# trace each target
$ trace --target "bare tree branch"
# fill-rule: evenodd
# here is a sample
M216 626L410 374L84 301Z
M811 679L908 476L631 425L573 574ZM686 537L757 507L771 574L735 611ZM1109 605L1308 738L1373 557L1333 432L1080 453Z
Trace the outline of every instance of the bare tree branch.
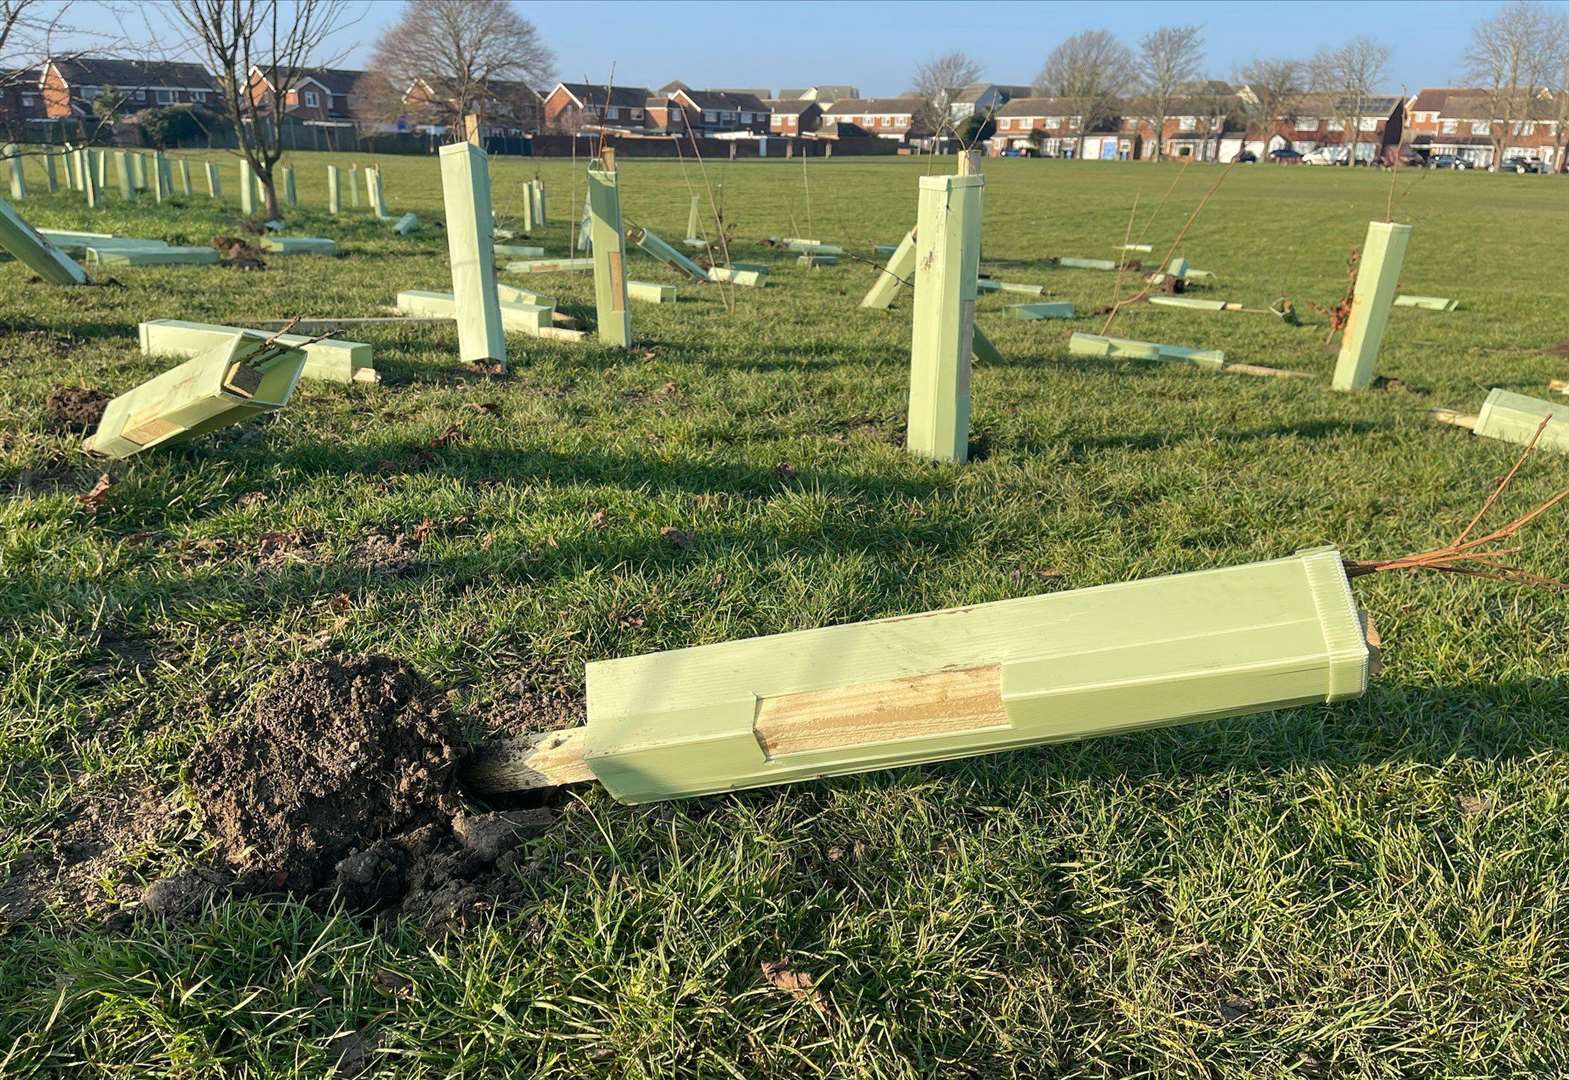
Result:
M1104 30L1086 30L1071 36L1058 45L1047 58L1037 79L1043 94L1070 99L1078 111L1078 123L1076 156L1082 159L1086 132L1117 115L1119 100L1132 81L1132 57L1128 50L1111 32Z
M1141 95L1139 118L1149 122L1155 133L1155 160L1164 157L1164 128L1178 98L1198 77L1203 54L1203 36L1200 26L1162 26L1142 37L1134 62L1134 72Z
M1370 100L1378 94L1379 85L1385 77L1391 53L1388 48L1367 37L1358 37L1337 48L1327 48L1314 55L1309 67L1313 89L1333 95L1332 109L1341 121L1347 142L1347 165L1355 165L1360 144L1360 120Z
M980 80L983 70L981 64L961 51L953 51L930 59L917 68L909 93L921 100L921 111L917 119L926 128L938 135L953 122L951 107L958 92L967 86Z
M1471 41L1464 55L1466 77L1482 89L1489 122L1489 135L1493 150L1492 169L1500 167L1511 135L1519 134L1518 127L1531 121L1532 107L1538 94L1561 67L1563 15L1549 11L1534 0L1517 0L1473 27Z
M1244 146L1255 133L1261 135L1267 146L1271 126L1279 120L1294 120L1296 109L1305 91L1306 69L1302 62L1291 59L1272 59L1260 58L1249 62L1238 74L1238 80L1244 84L1241 99L1244 123Z

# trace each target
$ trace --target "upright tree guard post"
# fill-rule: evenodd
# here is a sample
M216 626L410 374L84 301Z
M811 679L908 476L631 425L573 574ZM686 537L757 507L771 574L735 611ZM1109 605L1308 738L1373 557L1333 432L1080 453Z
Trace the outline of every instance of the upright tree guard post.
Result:
M148 186L145 165L145 159L142 154L134 152L129 155L134 186L138 192L147 190Z
M461 357L469 362L506 361L506 346L495 278L491 192L486 152L468 141L442 146L439 152L453 288Z
M523 210L523 230L525 234L532 233L536 227L533 196L531 186L526 186L524 191Z
M87 206L91 208L97 208L100 196L95 170L90 159L84 162L83 177L84 184L83 188ZM87 151L90 156L92 151Z
M532 183L534 200L536 221L541 228L548 226L548 219L546 193L546 188L542 179L536 177Z
M979 175L921 177L919 193L907 448L912 453L946 462L967 461L970 412L970 385L984 177Z
M690 197L688 226L686 240L701 241L699 230L699 197L696 193Z
M283 176L284 198L286 205L294 207L298 206L294 169L291 164L287 164L282 167Z
M329 213L335 216L339 215L341 207L341 195L340 174L337 166L328 164L327 170L328 204Z
M222 192L218 169L214 163L204 162L205 176L210 198L219 201L222 197Z
M164 164L161 154L156 154L152 162L152 180L155 203L161 204L170 194L165 182L165 175Z
M19 148L13 143L9 143L3 148L9 169L10 190L12 201L20 201L26 197L26 187L23 169L23 161Z
M586 192L578 228L577 247L578 251L589 251L591 244L591 217L589 201L589 197Z
M1333 388L1344 391L1365 389L1371 385L1375 375L1377 356L1386 330L1412 226L1387 222L1371 222L1359 262L1350 316L1344 332L1332 383Z
M598 339L607 344L627 348L632 342L625 273L625 243L619 197L618 179L613 150L607 149L601 153L602 168L588 170L588 189L590 204Z
M108 187L107 151L92 148L89 152L93 164L97 187L101 192Z
M182 194L188 197L192 195L192 186L188 160L182 158L178 161L181 190Z
M351 163L349 172L348 183L351 207L358 208L360 204L359 174L360 169L357 163Z
M254 214L256 209L256 184L251 164L247 158L240 161L240 178L239 183L242 214L250 215Z
M386 220L389 216L383 198L380 168L372 165L364 170L367 192L367 201L378 220Z
M128 202L134 201L136 194L134 178L129 161L130 155L126 150L116 151L116 165L121 193L122 197Z
M52 194L58 192L58 177L55 156L53 152L46 151L43 156L45 171L47 191Z

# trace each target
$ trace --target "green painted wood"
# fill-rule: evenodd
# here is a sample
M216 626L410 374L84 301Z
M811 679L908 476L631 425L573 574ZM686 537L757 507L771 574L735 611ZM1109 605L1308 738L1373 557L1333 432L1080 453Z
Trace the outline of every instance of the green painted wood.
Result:
M13 201L20 201L26 198L27 191L23 164L24 160L19 147L13 143L7 143L4 148L3 153L8 166L11 197Z
M178 162L178 168L180 188L183 196L190 197L193 193L188 159L182 158Z
M222 196L221 182L217 166L210 162L205 162L204 169L210 199L221 200Z
M1375 378L1377 357L1386 329L1411 231L1411 225L1371 221L1360 259L1350 315L1343 335L1332 383L1334 389L1344 391L1367 389Z
M91 210L97 208L101 200L101 194L97 179L97 174L93 158L96 152L87 150L84 154L83 171L83 188L86 204Z
M84 442L84 449L104 456L123 458L160 446L235 424L284 407L292 396L307 358L303 350L264 344L265 338L236 333L208 350L110 401L96 432ZM259 382L248 396L229 388L236 365L244 365L259 374Z
M336 165L328 164L327 172L328 210L331 215L336 216L340 214L341 208L341 181L339 169Z
M650 230L640 226L633 226L629 234L633 244L660 261L686 274L694 280L705 282L711 280L708 272Z
M584 762L615 798L641 803L945 760L1057 742L1357 698L1369 684L1370 653L1339 553L1325 547L1282 559L880 620L588 663ZM818 746L769 751L760 735L760 721L805 695L841 725ZM922 705L931 733L885 738L889 698ZM921 699L923 681L963 677L968 700Z
M338 247L333 239L316 237L265 235L257 241L262 250L276 254L292 255L299 254L325 255L329 256L338 254Z
M737 286L762 288L766 286L768 276L767 272L754 269L745 269L735 266L717 266L709 269L705 280L716 283L729 283Z
M298 201L294 167L290 164L282 165L282 177L283 195L285 204L291 207L298 206Z
M406 315L457 319L457 307L453 294L416 290L406 290L397 294L396 307ZM499 307L504 330L526 333L532 336L540 336L539 331L550 328L553 323L553 307L522 303L500 302Z
M374 369L373 349L370 344L332 339L314 339L308 336L292 334L275 335L270 332L236 327L177 320L153 320L139 323L140 348L143 354L175 356L185 358L198 356L238 335L260 340L275 337L279 345L303 350L306 358L301 370L301 378L344 383L375 383L379 379Z
M1039 302L1006 305L1005 313L1009 318L1020 320L1037 320L1075 317L1074 305L1069 302Z
M58 285L84 285L89 278L81 266L54 246L35 230L7 202L0 202L0 245L16 259L46 281Z
M496 256L522 259L544 257L545 249L541 246L498 243L494 245L494 252Z
M912 228L894 249L888 261L861 302L860 307L887 311L902 285L913 282L915 263L916 230Z
M591 245L594 276L597 334L600 341L610 346L625 348L632 344L631 319L626 287L625 246L617 171L590 168L587 173L591 220Z
M1147 298L1149 303L1160 306L1178 307L1188 309L1221 312L1226 310L1226 301L1183 296L1152 295Z
M592 271L594 267L593 258L567 258L563 259L522 260L507 262L503 268L506 272L517 273L542 273L580 271Z
M814 269L821 267L835 266L839 264L839 257L835 255L812 253L804 253L797 257L797 264L805 268Z
M130 163L131 154L122 150L115 152L117 172L121 196L127 202L135 201L136 196L136 189L133 169Z
M412 212L408 212L399 217L392 227L392 231L396 234L402 236L410 235L418 229L419 224L417 215Z
M1547 423L1536 443L1538 448L1569 453L1569 405L1545 401L1501 389L1493 389L1481 409L1473 429L1476 434L1523 445L1528 443L1545 419Z
M1445 311L1452 311L1457 309L1459 303L1455 299L1409 295L1397 295L1393 302L1393 306L1400 307L1410 307L1430 310Z
M1225 366L1225 353L1219 350L1206 350L1189 347L1154 343L1076 332L1070 339L1070 354L1126 359L1153 360L1181 362L1203 367L1218 368Z
M634 301L654 303L671 303L677 301L677 291L675 286L663 284L632 281L627 281L628 298Z
M138 247L134 246L90 246L86 248L86 261L92 265L130 267L172 265L214 265L221 261L218 251L210 247L187 246Z
M351 208L356 208L360 207L360 191L359 178L360 166L356 163L351 163L348 181Z
M492 233L493 217L488 157L480 147L464 142L444 145L439 152L450 266L456 303L460 356L465 362L506 361L507 354L496 281Z
M1107 271L1114 271L1118 269L1118 263L1112 260L1090 259L1071 257L1060 257L1055 260L1056 265L1063 268L1071 268Z
M696 241L703 244L700 229L699 204L699 198L698 194L692 194L690 198L688 224L686 238L687 242Z
M555 297L503 283L498 283L496 287L499 300L504 303L524 304L538 306L554 309L556 305Z
M249 160L242 158L239 164L240 175L239 182L241 209L242 213L248 216L256 214L257 208L256 183L252 166Z
M45 173L47 191L52 194L57 192L59 187L58 170L56 162L56 155L51 151L46 151L42 156Z
M162 153L155 153L151 165L152 186L155 203L160 204L172 195L168 180L166 159Z
M984 178L980 175L924 176L919 179L919 209L916 236L910 387L906 448L912 453L938 461L961 463L967 460L970 419L970 381Z

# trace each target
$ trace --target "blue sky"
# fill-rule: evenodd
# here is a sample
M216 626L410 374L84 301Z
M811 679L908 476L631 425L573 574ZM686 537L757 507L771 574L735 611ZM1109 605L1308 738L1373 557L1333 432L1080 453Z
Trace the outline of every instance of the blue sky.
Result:
M1317 49L1363 33L1387 44L1393 50L1386 90L1452 84L1460 75L1460 56L1473 23L1502 7L1501 0L1414 2L1244 2L1228 0L1182 4L1134 0L1112 3L918 2L775 0L769 3L571 1L564 3L519 3L518 8L537 25L558 58L557 75L562 79L604 81L614 60L617 84L656 87L676 78L701 86L781 87L823 83L851 83L870 95L894 94L906 88L916 64L934 54L959 48L982 62L989 81L1030 83L1053 44L1081 29L1105 27L1130 42L1160 24L1192 22L1204 28L1211 74L1224 79L1255 55L1306 57ZM374 0L358 23L339 40L349 67L367 60L376 34L398 16L399 2Z

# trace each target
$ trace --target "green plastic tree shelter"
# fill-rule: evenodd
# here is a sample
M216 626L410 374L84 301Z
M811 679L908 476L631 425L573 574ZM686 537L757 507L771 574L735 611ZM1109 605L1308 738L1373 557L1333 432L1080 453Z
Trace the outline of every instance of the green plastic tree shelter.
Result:
M89 152L89 159L84 163L83 176L83 189L87 207L96 209L99 204L100 200L100 191L97 180L96 171L93 167L92 156L95 152Z
M381 173L379 167L371 166L364 170L366 182L368 204L374 212L377 220L386 220L390 218L384 199Z
M504 791L596 779L624 803L650 802L952 759L1063 741L1356 698L1366 691L1374 657L1340 555L1321 547L1283 559L587 664L587 726L509 743L477 756L465 778L480 791Z
M1442 311L1453 311L1457 309L1458 303L1455 299L1410 295L1398 295L1393 302L1394 307L1410 307L1422 309Z
M58 192L58 172L54 152L45 152L42 157L45 173L47 191L52 194Z
M257 240L262 250L273 254L292 255L307 254L311 255L332 256L338 254L336 242L330 238L297 236L264 235Z
M601 156L603 168L586 170L591 218L591 236L598 338L601 342L610 346L626 348L632 344L631 319L626 287L625 248L617 173L614 162L614 151L606 149Z
M155 245L140 246L134 242L121 242L107 246L88 245L85 250L86 262L97 265L130 267L177 265L215 265L221 260L218 252L211 247L197 246L171 246L158 241Z
M242 214L253 215L256 211L256 184L252 167L248 159L242 159L239 164L240 175L239 184L241 207Z
M696 281L707 282L711 280L707 271L648 229L634 224L628 231L628 236L632 243L646 253L677 270L683 272Z
M198 356L238 335L261 339L272 337L281 345L302 350L306 357L300 378L346 383L377 383L379 377L373 366L373 348L366 343L329 339L318 339L296 334L272 334L258 330L177 320L155 320L139 323L140 348L144 354L175 356L185 358Z
M517 273L551 273L558 272L591 271L594 266L592 258L565 258L560 259L520 260L506 262L503 268L506 272Z
M189 162L182 157L178 162L179 170L179 176L182 195L188 197L192 195L192 186L189 166Z
M1434 416L1441 421L1469 428L1478 435L1522 445L1528 444L1535 435L1537 448L1569 453L1569 404L1554 403L1499 389L1493 388L1477 416L1463 416L1451 410L1434 410Z
M12 201L20 201L25 199L27 192L23 165L24 161L19 147L13 143L7 143L4 148L4 154L9 168L10 190Z
M1079 332L1075 332L1070 339L1070 354L1075 355L1148 360L1177 361L1203 367L1222 368L1226 363L1223 351L1129 340Z
M505 363L507 358L504 332L496 286L490 176L485 151L469 142L446 144L439 152L453 290L456 306L460 357L467 362L495 361Z
M328 164L327 171L328 208L330 214L335 216L339 215L341 208L341 186L339 170L337 166Z
M349 191L351 208L358 208L360 204L359 167L357 163L351 163L347 184Z
M765 287L769 269L751 264L735 264L730 266L715 266L708 269L706 280L716 283L727 283L748 287Z
M701 243L699 207L699 196L694 193L690 198L687 233L685 238L689 243L695 241Z
M1345 328L1332 381L1333 388L1342 391L1366 389L1372 384L1376 371L1377 357L1387 326L1411 232L1411 226L1389 222L1371 222L1360 258L1349 318Z
M912 321L911 376L906 448L913 453L940 461L961 463L967 460L970 414L970 374L979 260L984 176L977 175L929 176L920 177Z
M418 229L418 219L416 214L412 212L407 212L397 219L392 227L394 233L401 236L409 235Z
M115 398L107 406L97 431L83 445L90 452L121 459L163 444L216 430L283 407L292 395L307 357L302 350L267 342L267 336L238 333L192 359Z
M1010 318L1027 321L1047 319L1070 318L1076 317L1072 302L1039 302L1037 303L1011 304L1005 308L1005 314Z
M57 285L84 285L89 278L80 265L51 244L36 231L7 202L0 202L0 246L44 280Z
M204 170L210 198L218 201L222 198L221 183L216 165L207 161L204 165Z
M283 190L285 204L295 208L298 203L294 166L287 164L282 166Z
M156 153L153 158L152 165L152 181L155 203L160 204L172 194L167 183L166 172L166 161L162 153Z
M524 303L500 302L499 307L503 329L539 337L552 327L553 311L552 307ZM396 305L399 311L413 316L457 319L457 306L453 294L416 290L405 290L397 294Z
M122 198L128 202L133 201L136 197L136 189L130 159L131 155L126 151L121 150L115 152L116 169Z

